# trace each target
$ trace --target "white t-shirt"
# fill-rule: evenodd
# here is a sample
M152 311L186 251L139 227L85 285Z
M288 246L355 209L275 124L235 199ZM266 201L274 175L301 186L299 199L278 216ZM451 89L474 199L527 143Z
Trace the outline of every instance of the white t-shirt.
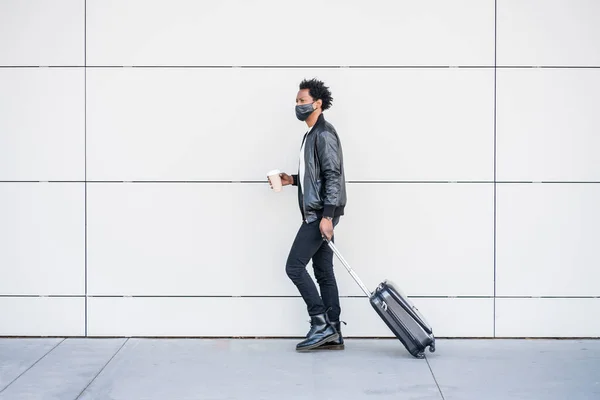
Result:
M305 172L305 159L304 154L305 148L305 144L308 138L308 135L312 129L312 127L310 127L306 133L306 137L303 142L301 147L299 159L299 171L298 178L299 182L303 183L302 177L304 176ZM302 193L303 191L303 187L301 187Z

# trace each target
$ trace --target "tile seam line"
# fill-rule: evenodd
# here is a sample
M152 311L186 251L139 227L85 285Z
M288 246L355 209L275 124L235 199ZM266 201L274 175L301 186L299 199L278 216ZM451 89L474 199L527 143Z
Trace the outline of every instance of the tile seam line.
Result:
M94 184L245 184L266 184L266 181L256 181L220 180L216 180L212 181L208 180L190 181L169 181L154 180L150 181L87 181L87 183ZM493 184L493 181L346 181L347 184L458 184L462 185L485 184ZM68 183L66 182L21 182L24 183ZM20 182L11 182L15 184Z
M494 60L493 91L493 138L494 142L493 147L494 154L493 155L493 231L493 288L493 324L493 337L496 337L497 324L496 323L496 317L497 281L497 184L498 186L497 179L497 70L497 35L498 9L497 0L494 0Z
M265 184L267 181L257 180L146 180L142 181L138 180L43 180L0 180L0 184L5 183L27 183L50 184ZM511 184L558 185L587 184L599 184L600 181L586 181L582 180L562 181L525 181L479 180L474 180L470 181L466 180L381 180L377 181L361 180L347 180L346 184L462 184L490 184L507 185Z
M546 295L535 296L517 295L488 295L484 296L472 295L417 295L408 295L408 297L414 299L455 299L478 300L500 299L513 300L545 299L548 300L583 300L600 299L600 294L596 295L585 295L581 296L571 295L558 296ZM156 299L167 298L190 299L228 299L232 298L253 299L281 299L300 298L300 296L294 295L221 295L217 294L211 295L178 295L174 294L170 295L154 294L145 295L115 294L88 294L87 297L100 299L107 298L149 298ZM87 296L84 294L0 294L0 298L49 298L72 299L82 299ZM351 299L365 298L365 295L340 295L340 298Z
M66 340L66 338L62 338L64 339L62 340L53 347L28 368L24 371L0 391L0 395L19 379L34 367L42 360L47 356Z
M110 363L124 347L128 342L130 338L126 338L122 344L119 348L105 364L91 380L79 394L74 400L78 400L88 389L92 384L105 369Z
M84 305L84 333L87 338L88 334L88 201L87 197L88 193L87 164L87 0L84 0L84 63L85 67L84 72L84 181L84 261L84 290L85 294Z
M68 69L83 68L108 69L127 68L150 69L257 69L497 69L600 69L600 66L592 65L483 65L348 65L318 66L282 65L278 66L258 65L0 65L0 69L23 69L50 68L54 69L63 68Z
M292 65L271 66L265 65L166 65L83 65L79 66L59 65L19 65L15 66L0 66L0 69L26 69L61 68L70 69L79 68L83 69L87 68L102 69L121 69L125 68L140 69L268 69L272 70L277 69L493 69L494 65L373 65L369 66L359 65L344 65L324 66L310 65L306 66ZM520 67L523 68L540 68L536 66Z
M490 65L0 65L0 69L21 68L67 68L71 69L76 68L136 68L161 69L159 68L170 69L232 69L238 68L247 69L343 69L347 68L352 69L451 69L455 68L474 69L492 69L496 68L505 69L600 69L600 65L496 65L498 66Z

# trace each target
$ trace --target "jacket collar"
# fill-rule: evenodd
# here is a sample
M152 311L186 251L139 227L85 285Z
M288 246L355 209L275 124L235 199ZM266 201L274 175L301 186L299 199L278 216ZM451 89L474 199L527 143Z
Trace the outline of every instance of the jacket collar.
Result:
M315 128L316 128L325 123L325 121L326 121L323 113L321 113L318 118L314 125L313 126L311 130L311 132L315 130Z

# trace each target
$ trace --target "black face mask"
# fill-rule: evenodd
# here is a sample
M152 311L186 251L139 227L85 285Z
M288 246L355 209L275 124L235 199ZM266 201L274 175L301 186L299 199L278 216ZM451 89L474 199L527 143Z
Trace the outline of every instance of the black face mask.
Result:
M300 105L296 105L295 110L297 118L301 121L305 121L315 110L312 106L313 102L309 104Z

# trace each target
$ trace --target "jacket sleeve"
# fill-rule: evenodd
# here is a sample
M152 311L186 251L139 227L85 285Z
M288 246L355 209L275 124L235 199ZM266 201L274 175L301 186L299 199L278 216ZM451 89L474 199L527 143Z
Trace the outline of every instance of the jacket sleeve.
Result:
M322 131L316 139L317 154L319 161L324 187L324 208L323 215L327 217L334 217L336 206L340 195L341 187L341 166L340 153L339 149L340 145L337 137L334 133L327 131Z
M294 186L298 186L298 176L297 174L295 175L291 175L293 181L292 184Z

